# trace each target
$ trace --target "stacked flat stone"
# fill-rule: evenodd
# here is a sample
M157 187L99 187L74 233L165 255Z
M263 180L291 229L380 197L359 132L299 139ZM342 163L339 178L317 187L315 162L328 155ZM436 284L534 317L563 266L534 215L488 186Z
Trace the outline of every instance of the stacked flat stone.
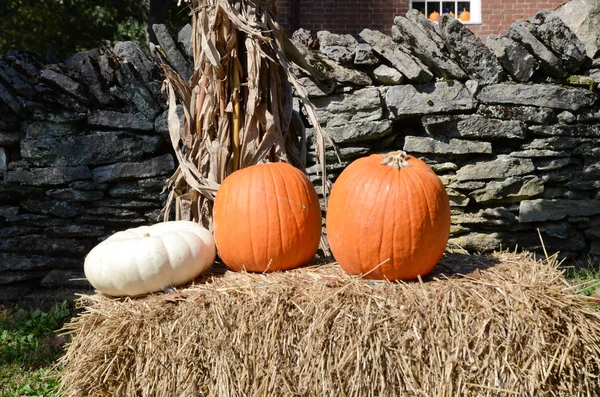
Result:
M166 195L162 193L166 179L174 172L175 164L166 123L165 99L160 89L163 77L159 65L134 42L119 42L114 45L79 53L60 64L44 64L29 55L11 51L0 57L0 235L0 300L21 296L32 287L87 287L87 281L69 281L83 278L82 264L84 257L91 248L116 231L139 225L155 223L159 220ZM180 50L171 42L169 55L174 56ZM190 62L183 53L179 53L178 62Z
M340 164L331 148L327 152L329 180L333 182L346 165L356 158L376 152L402 149L428 162L445 183L452 205L451 246L458 246L474 252L485 252L503 247L541 250L540 231L547 250L571 257L589 252L600 254L600 140L600 104L597 87L600 71L593 66L600 54L597 50L591 55L586 49L595 47L587 41L596 40L585 23L585 35L580 37L571 30L573 23L564 13L542 10L528 20L515 22L506 35L491 35L484 44L459 22L447 15L442 15L438 24L432 23L412 9L405 17L395 17L390 36L365 28L356 42L327 32L318 32L316 37L323 38L320 49L307 50L339 62L340 47L344 49L344 68L357 70L367 75L374 84L367 87L337 80L334 72L319 85L327 87L327 91L310 90L320 121L339 148ZM317 184L322 180L315 163L315 145L311 127L308 123L308 176ZM380 78L379 70L394 70L402 79ZM307 87L313 87L318 83L303 75ZM589 18L600 17L600 8L596 8ZM600 37L600 26L596 26L596 35Z

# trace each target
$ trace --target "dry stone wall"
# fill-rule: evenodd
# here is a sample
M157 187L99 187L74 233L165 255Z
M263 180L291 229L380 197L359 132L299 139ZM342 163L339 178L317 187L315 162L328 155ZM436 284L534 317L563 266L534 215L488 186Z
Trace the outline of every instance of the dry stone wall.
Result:
M315 34L301 29L293 34L294 41L311 65L323 73L321 80L304 76L302 82L315 103L319 117L329 135L338 145L342 163L337 163L332 149L327 153L329 177L332 182L352 159L377 152L402 149L428 162L445 183L452 205L451 247L461 247L473 252L486 252L503 247L542 251L541 236L547 250L571 257L589 253L600 254L600 108L597 86L600 81L600 60L594 45L600 32L577 35L570 29L569 13L542 10L529 20L516 22L505 35L492 35L484 44L459 22L444 14L435 25L414 11L396 18L390 36L366 28L360 34L361 43L347 36L322 31ZM308 173L314 182L321 182L315 165L314 138L308 122L310 156Z
M401 149L426 160L444 181L452 203L452 247L485 252L504 246L540 250L539 230L549 251L561 251L564 255L600 254L600 111L597 86L600 81L600 60L591 25L569 20L569 13L558 14L544 11L529 20L515 23L506 35L489 37L486 45L446 14L435 25L411 10L405 17L397 17L390 36L365 28L357 37L299 30L293 35L293 43L320 74L317 78L295 71L317 107L318 117L339 147L340 163L332 149L326 151L330 182L353 160L371 153ZM158 221L164 201L163 185L176 167L166 124L165 99L160 89L163 77L155 59L167 60L182 76L190 75L191 32L188 25L174 38L161 26L155 27L162 49L150 48L151 57L134 43L122 42L78 54L60 64L42 64L29 54L11 52L0 56L0 294L0 299L13 299L23 295L29 288L87 287L81 279L83 259L89 249L115 231ZM307 174L318 187L320 179L315 162L315 141L307 118ZM299 101L294 106L301 116L304 112Z
M162 74L156 62L150 59L138 45L131 42L120 42L103 48L77 54L61 64L42 64L29 54L10 52L0 57L0 222L0 300L18 298L34 287L56 288L69 287L85 288L89 285L83 280L83 258L94 245L116 231L158 221L165 196L161 192L166 179L174 170L175 164L166 126L165 101L161 93Z

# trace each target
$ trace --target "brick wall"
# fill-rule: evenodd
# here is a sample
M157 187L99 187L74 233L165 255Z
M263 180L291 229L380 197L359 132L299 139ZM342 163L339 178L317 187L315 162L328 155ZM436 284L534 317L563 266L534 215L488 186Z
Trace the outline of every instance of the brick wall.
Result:
M347 0L343 1L333 0L322 0L316 1L298 0L300 12L295 16L297 25L294 27L292 22L294 17L291 8L292 0L277 0L278 20L289 32L293 29L301 27L315 32L321 30L328 30L335 33L349 33L356 34L364 28L370 28L385 31L389 31L395 15L404 15L408 9L408 0Z
M517 20L530 18L538 11L542 9L553 9L566 2L565 0L482 0L482 25L469 25L469 28L480 38L485 39L490 33L501 34L505 34L511 24Z
M343 1L333 0L323 0L317 1L297 0L299 12L291 12L292 0L277 0L278 14L278 20L290 33L293 29L301 27L308 29L314 32L321 30L328 30L335 33L347 33L356 34L364 28L378 29L388 34L395 15L404 15L408 9L408 0L347 0ZM470 29L484 40L490 33L504 34L511 24L518 19L526 19L532 16L539 10L545 8L553 9L567 0L482 0L482 25L469 25Z

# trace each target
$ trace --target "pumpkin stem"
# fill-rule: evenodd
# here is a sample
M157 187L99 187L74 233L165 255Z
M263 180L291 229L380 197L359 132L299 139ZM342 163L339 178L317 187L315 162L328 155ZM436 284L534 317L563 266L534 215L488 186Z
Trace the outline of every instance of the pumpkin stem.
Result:
M150 237L150 234L146 232L146 233L143 234L143 237Z
M400 151L391 152L385 155L381 164L384 165L388 165L397 169L405 168L406 167L410 167L411 165L407 160L410 156L405 152L400 150Z

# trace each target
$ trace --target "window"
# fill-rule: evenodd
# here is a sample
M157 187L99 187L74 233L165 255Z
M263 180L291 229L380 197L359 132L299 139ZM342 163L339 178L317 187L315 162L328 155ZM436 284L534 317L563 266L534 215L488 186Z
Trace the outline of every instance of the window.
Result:
M470 15L469 21L462 21L466 24L481 24L481 0L464 0L460 1L456 0L451 1L437 0L411 0L409 6L410 8L419 10L422 14L429 18L432 13L435 12L442 14L446 13L451 15L458 19L463 11L468 11Z

